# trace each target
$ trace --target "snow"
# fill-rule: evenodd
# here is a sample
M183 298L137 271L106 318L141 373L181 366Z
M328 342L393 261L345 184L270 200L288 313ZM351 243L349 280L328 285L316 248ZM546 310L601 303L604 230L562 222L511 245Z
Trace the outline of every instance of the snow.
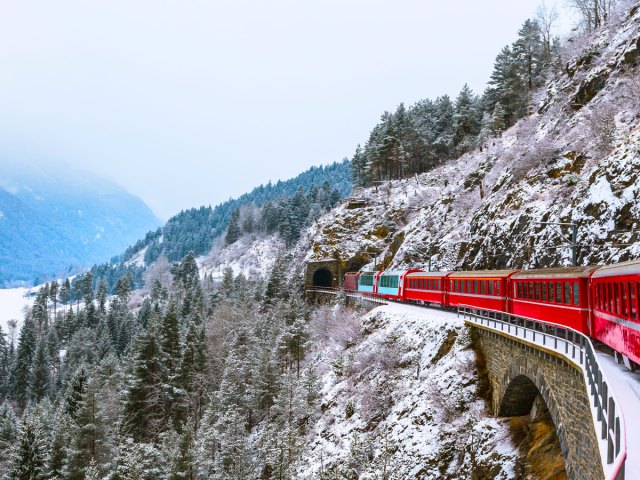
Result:
M299 479L319 478L319 472L335 466L346 467L354 462L353 451L365 450L372 459L357 465L360 480L379 478L385 466L390 479L418 478L435 480L442 477L441 468L466 478L471 464L497 467L494 479L513 479L518 449L511 442L507 421L490 416L484 401L478 398L476 392L477 375L474 352L470 347L463 320L454 313L403 304L391 303L371 310L362 320L362 338L344 350L328 344L318 354L325 364L324 372L320 369L322 386L323 412L310 434L309 442L297 469ZM380 388L390 393L388 412L380 416L376 411L376 392ZM341 357L345 363L345 375L338 375L332 366ZM448 353L441 352L441 348L452 334L455 339ZM345 409L349 401L355 406L353 415L347 419Z
M433 268L439 270L491 268L497 264L511 268L553 267L571 264L571 250L555 225L542 225L536 222L576 222L578 226L579 260L582 264L607 264L640 256L640 243L632 231L640 229L640 157L637 146L640 142L640 78L637 67L624 63L625 54L636 50L640 36L640 12L639 8L632 17L622 19L622 24L613 24L575 52L578 56L585 51L597 52L591 61L572 59L580 65L574 77L563 74L547 88L541 111L522 119L497 138L491 138L484 147L447 162L428 172L408 179L391 181L357 191L357 196L367 202L364 208L348 209L346 202L322 217L311 227L298 246L298 258L305 261L336 256L357 265L367 262L361 269L372 269L374 261L363 252L378 252L378 259L387 258L386 268L427 268L429 258L423 253L433 247ZM600 110L614 110L616 130L614 146L609 152L601 150L593 116ZM579 111L572 107L575 93L583 84L583 80L605 71L607 75L606 85Z
M218 280L222 279L223 273L226 268L231 268L235 276L242 274L248 279L253 280L260 278L268 278L269 273L278 255L284 251L284 245L277 235L264 236L254 235L245 235L230 246L223 243L214 246L209 254L196 259L201 275L209 275Z
M640 405L640 373L627 370L623 365L618 365L611 356L605 353L599 352L597 354L599 363L609 383L609 387L614 394L616 399L624 413L627 445L626 478L640 478L640 416L638 412Z
M125 263L126 266L131 266L144 267L145 265L145 255L147 251L148 247L146 246L134 255L126 262Z
M23 312L25 307L30 307L33 300L28 295L33 293L35 289L29 288L15 288L11 289L0 289L0 324L5 334L8 334L8 322L15 319L18 323L18 330L24 316Z

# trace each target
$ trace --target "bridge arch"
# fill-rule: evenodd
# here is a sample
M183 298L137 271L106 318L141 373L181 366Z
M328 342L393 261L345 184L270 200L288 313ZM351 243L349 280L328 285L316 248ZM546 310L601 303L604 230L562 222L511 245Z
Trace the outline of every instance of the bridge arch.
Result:
M514 360L505 371L494 398L494 411L501 417L512 417L530 415L537 399L541 398L544 403L554 425L562 453L566 462L569 451L569 441L564 425L566 421L572 421L568 418L566 419L561 418L561 410L538 362L535 358L531 358L525 355L521 355Z
M538 406L543 402L551 421L554 425L568 480L601 480L604 476L598 444L598 435L594 428L591 405L582 370L561 356L524 341L507 336L489 329L473 327L474 341L476 348L485 360L491 394L491 404L494 415L507 416L536 415Z

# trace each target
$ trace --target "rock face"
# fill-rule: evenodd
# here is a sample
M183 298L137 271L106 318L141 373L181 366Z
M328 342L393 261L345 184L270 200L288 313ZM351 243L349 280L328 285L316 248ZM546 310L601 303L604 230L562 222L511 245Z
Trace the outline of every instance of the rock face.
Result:
M338 256L357 267L373 268L374 260L392 268L410 266L427 269L431 257L432 269L526 268L565 265L572 261L571 226L552 223L577 224L577 257L580 264L608 263L640 257L640 69L637 65L640 40L640 8L635 7L625 16L597 34L544 90L538 112L521 120L499 138L490 139L482 148L415 178L392 182L358 193L366 202L366 207L350 210L342 205L318 221L299 245L299 258L307 260Z

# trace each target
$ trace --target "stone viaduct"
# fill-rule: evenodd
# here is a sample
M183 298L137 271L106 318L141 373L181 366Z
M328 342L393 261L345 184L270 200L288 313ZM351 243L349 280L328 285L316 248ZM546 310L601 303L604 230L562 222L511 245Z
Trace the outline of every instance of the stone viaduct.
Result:
M478 325L471 325L476 345L486 359L488 374L492 389L491 400L494 415L505 417L529 415L535 404L543 400L554 423L565 462L565 468L569 479L584 480L602 480L604 475L596 430L594 425L588 392L582 369L555 351Z

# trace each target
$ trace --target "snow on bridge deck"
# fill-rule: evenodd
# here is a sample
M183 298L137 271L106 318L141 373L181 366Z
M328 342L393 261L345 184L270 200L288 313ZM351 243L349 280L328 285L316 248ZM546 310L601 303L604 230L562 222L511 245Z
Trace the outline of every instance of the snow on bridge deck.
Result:
M598 361L608 380L610 389L615 393L616 398L625 414L626 437L627 441L626 479L640 479L640 372L631 372L622 365L617 364L611 356L605 353L597 352Z

